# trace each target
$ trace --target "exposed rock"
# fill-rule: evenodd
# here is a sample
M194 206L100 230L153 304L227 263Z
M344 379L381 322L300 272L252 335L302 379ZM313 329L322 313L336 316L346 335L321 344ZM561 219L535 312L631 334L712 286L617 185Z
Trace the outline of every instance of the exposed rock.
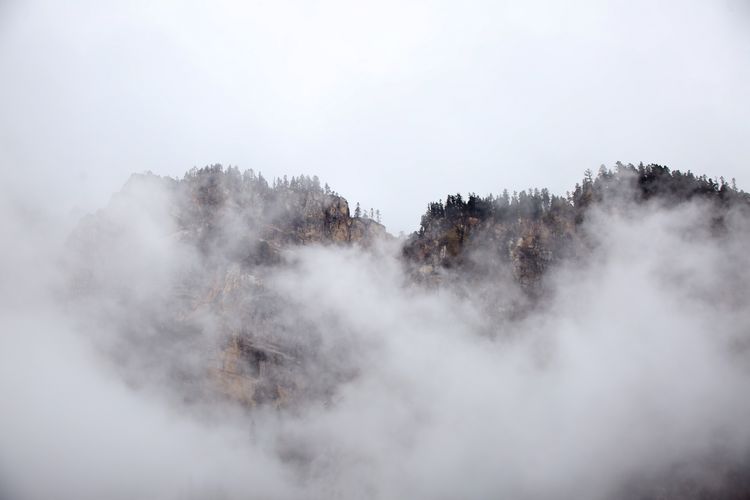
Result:
M276 345L252 339L246 336L238 335L231 337L221 351L217 367L213 372L219 392L243 405L252 406L263 403L271 403L277 405L284 405L296 388L293 378L289 376L289 367L295 360Z
M481 198L472 193L465 202L460 194L447 196L446 202L429 203L427 212L422 218L420 230L412 235L404 246L404 256L412 266L413 276L420 281L438 283L445 270L452 270L453 281L479 279L508 269L522 290L532 299L544 293L543 279L547 270L557 262L583 258L588 255L590 243L583 223L590 209L625 211L648 202L671 206L699 198L716 210L713 232L720 235L723 225L723 217L731 210L750 212L750 195L731 186L722 179L720 184L709 178L653 165L635 167L618 163L614 172L602 167L596 177L589 171L582 183L576 184L575 190L564 197L552 195L546 190L532 190Z
M379 240L383 240L392 238L386 231L384 226L371 219L357 218L351 219L349 242L358 243L367 246Z
M351 218L347 199L319 187L317 180L304 177L278 182L272 189L260 175L215 167L193 171L180 181L148 174L133 175L108 207L85 219L68 240L76 267L69 269L80 299L97 292L120 298L123 303L146 300L151 314L126 322L133 326L121 334L119 352L134 352L151 364L164 363L164 369L179 373L196 371L182 366L192 361L176 357L171 347L185 343L189 333L195 347L216 353L206 367L206 376L220 393L247 406L263 403L282 404L302 386L310 394L317 390L305 377L305 364L314 361L318 333L263 284L268 269L281 263L283 249L297 245L372 245L379 239L390 238L384 226L371 219ZM160 285L128 283L129 273L112 275L135 265L155 267L152 276L164 280ZM164 325L160 341L145 351L153 324ZM132 248L133 241L154 241L154 248ZM149 238L138 238L137 231L149 231ZM183 375L170 374L166 377L182 379ZM307 352L302 361L298 352ZM134 275L150 275L139 270Z
M327 229L327 236L331 241L339 243L347 242L351 240L351 226L354 222L350 216L348 203L343 197L336 197L325 207L324 214L325 226Z

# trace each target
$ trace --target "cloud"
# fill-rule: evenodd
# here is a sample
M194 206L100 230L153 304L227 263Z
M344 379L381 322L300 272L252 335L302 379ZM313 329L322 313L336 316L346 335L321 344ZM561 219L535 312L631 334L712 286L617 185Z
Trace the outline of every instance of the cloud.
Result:
M219 266L202 269L192 254L175 250L168 219L153 219L148 206L163 214L163 195L147 184L139 194L116 197L106 212L107 227L117 227L124 254L111 253L100 265L104 287L80 307L62 294L65 268L58 265L62 245L44 217L34 220L5 202L1 226L15 237L3 251L2 270L14 279L4 283L0 345L0 395L7 404L0 426L0 477L9 498L306 498L454 498L458 497L585 498L617 497L640 485L673 485L684 477L708 489L702 477L741 466L750 446L750 405L743 396L748 383L748 313L742 298L748 293L747 220L742 215L727 218L728 230L717 235L710 208L693 203L669 209L656 206L591 212L585 229L594 250L580 262L561 265L548 278L552 299L520 320L486 313L493 294L508 293L512 283L496 277L480 286L426 288L409 284L396 246L368 249L322 246L290 248L280 266L242 270L263 280L266 299L275 304L264 317L265 324L309 349L309 362L300 366L306 377L327 389L288 407L259 406L248 412L217 396L205 399L206 367L216 360L208 347L221 341L221 310L205 309L194 322L165 322L174 317L168 284L188 268L224 287L232 275ZM197 338L177 335L186 324L200 332ZM255 285L240 292L258 293Z
M284 282L314 317L323 312L340 316L346 331L357 332L370 352L360 376L345 388L336 407L297 424L296 432L303 434L314 424L315 446L331 450L325 465L345 477L335 494L350 496L441 498L473 497L556 498L600 498L613 496L632 481L671 472L670 467L703 459L714 452L730 462L746 452L749 437L743 423L750 409L738 396L747 382L747 352L735 346L746 341L747 315L742 306L717 301L717 297L744 293L748 284L747 267L737 261L715 267L745 236L733 236L721 244L708 239L691 239L685 234L695 225L708 224L703 207L684 207L679 210L636 214L635 220L602 214L589 230L603 245L584 267L560 271L554 302L516 325L500 324L494 340L479 336L478 296L466 300L432 291L400 292L398 264L371 263L372 257L336 256L328 250L303 251L305 265ZM729 294L720 292L730 272L742 274Z

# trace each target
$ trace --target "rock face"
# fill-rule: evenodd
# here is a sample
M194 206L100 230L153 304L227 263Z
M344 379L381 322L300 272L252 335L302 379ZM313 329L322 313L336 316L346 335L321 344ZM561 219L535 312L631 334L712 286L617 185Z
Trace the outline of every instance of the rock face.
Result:
M347 200L328 189L321 188L317 178L302 177L288 181L277 180L271 188L262 176L249 171L242 174L230 167L226 172L219 167L208 167L191 173L176 185L177 212L181 229L199 239L204 238L210 243L236 243L239 252L252 253L258 247L261 251L276 254L286 245L356 243L367 245L372 243L371 238L385 234L385 228L380 225L380 232L352 230L353 226L359 226L360 219L351 217ZM239 235L243 235L244 241L235 242Z
M340 197L336 197L335 199L331 199L326 207L324 203L324 223L327 230L327 237L334 242L347 242L352 241L352 232L351 228L354 221L350 216L348 204L344 198Z
M351 217L347 199L319 187L317 180L301 177L290 182L279 181L274 188L267 188L261 177L247 177L239 192L231 187L238 177L236 172L228 171L223 173L215 169L198 173L192 186L188 183L188 196L181 196L182 204L187 197L189 206L201 201L201 191L208 182L219 194L209 198L222 201L201 212L207 217L183 221L182 229L188 240L194 237L199 246L211 248L214 260L218 255L225 263L218 269L225 275L216 279L221 292L207 303L213 315L221 318L223 334L216 379L221 392L232 399L250 406L262 403L285 404L295 395L303 391L307 394L324 392L325 388L316 387L305 375L307 366L314 361L316 336L313 326L294 316L282 297L274 296L261 284L265 268L280 263L283 249L297 245L371 245L380 239L389 237L384 226L372 220ZM218 181L202 180L201 176L218 177ZM219 250L214 247L217 240L223 243ZM206 234L210 244L201 244ZM233 221L241 221L242 227L236 227Z
M549 220L533 220L523 218L507 221L500 221L489 218L484 220L469 216L448 220L429 221L421 232L413 235L404 245L404 257L412 264L413 274L418 280L434 283L440 282L447 269L460 278L483 278L499 272L510 273L522 289L532 295L540 293L545 270L562 258L574 256L584 245L573 221Z
M105 296L110 302L98 309L96 321L119 325L121 333L109 348L126 364L138 363L165 367L163 376L192 387L204 385L206 394L218 392L245 405L294 401L296 393L325 398L330 391L329 381L346 379L357 367L336 367L337 373L312 373L321 352L322 331L264 284L270 271L284 262L284 249L297 245L358 245L366 247L389 237L382 225L371 219L350 216L348 201L310 177L276 180L271 187L260 174L216 166L190 171L181 181L149 175L134 176L106 209L84 220L71 238L70 274L80 300ZM591 245L583 223L592 209L623 209L652 200L672 204L699 197L717 208L717 228L725 211L750 207L748 195L725 184L656 166L622 167L616 172L602 170L596 178L589 174L570 196L558 197L539 189L487 198L448 196L445 203L431 203L418 231L403 244L404 263L414 282L431 285L457 284L467 290L489 289L496 283L514 281L521 292L484 294L494 303L481 304L493 320L514 320L545 297L545 275L559 262L585 258ZM188 380L197 373L202 374L202 380ZM212 355L195 356L195 350Z
M326 346L320 321L309 321L286 297L275 294L267 279L284 261L284 249L297 245L372 245L391 236L375 220L351 216L347 200L307 177L277 180L272 187L259 175L230 168L210 167L189 172L181 181L144 174L133 177L107 208L84 220L70 238L70 259L65 263L76 296L71 307L87 307L91 317L91 330L97 333L103 324L116 326L116 338L101 342L132 384L151 383L150 377L159 376L185 401L221 398L245 407L294 405L304 397L324 402L330 401L335 383L353 379L359 367L347 365L345 339ZM554 197L542 190L488 198L449 196L445 203L431 203L419 229L403 245L404 264L415 282L428 285L477 284L496 286L498 274L513 279L529 302L544 298L546 273L559 263L586 257L591 245L584 225L591 209L624 209L651 200L675 204L698 196L716 210L716 227L719 232L726 211L750 210L750 196L709 179L672 173L662 167L652 166L590 176L569 197ZM689 480L694 474L679 471L637 482L639 487L623 493L622 498L747 498L750 493L749 464L735 470L715 467L717 476L729 479L711 491ZM514 295L508 304L491 304L502 318L526 305Z
M349 228L349 242L359 243L368 246L377 241L393 239L386 231L384 226L371 219L355 218L351 220L351 224Z
M296 394L325 395L327 388L310 377L308 368L315 363L317 331L280 298L264 285L265 276L283 261L283 249L299 245L358 245L366 247L389 237L381 223L351 216L347 200L319 184L316 178L301 177L276 181L272 188L261 175L216 166L191 171L180 181L148 174L134 175L106 208L84 220L70 238L70 269L74 287L81 302L98 296L115 297L123 307L105 311L97 320L122 325L114 350L134 355L122 362L163 366L164 378L181 380L192 393L197 385L206 395L217 392L244 405L285 404ZM204 352L199 356L181 353L177 347ZM187 380L185 374L204 373L203 380ZM137 318L127 317L132 309L142 312ZM158 343L149 333L159 329Z
M727 183L670 170L658 165L638 166L618 164L615 172L602 168L596 177L589 171L582 183L576 185L575 190L564 197L551 195L547 190L531 190L482 198L472 194L465 201L461 195L449 195L445 202L429 203L427 212L422 218L420 230L412 235L404 246L404 257L412 267L412 274L416 279L430 283L440 283L448 273L456 280L484 279L498 272L510 273L528 298L536 299L545 292L543 281L547 270L559 262L585 258L591 244L584 222L591 209L626 211L645 203L673 205L699 198L717 209L716 229L721 230L723 214L735 209L750 210L750 195L732 187Z
M289 372L289 366L294 364L294 359L284 352L281 347L242 335L234 335L229 338L225 347L221 352L219 362L213 373L218 390L227 397L247 406L252 406L267 402L277 405L285 405L296 388L293 378L285 375Z

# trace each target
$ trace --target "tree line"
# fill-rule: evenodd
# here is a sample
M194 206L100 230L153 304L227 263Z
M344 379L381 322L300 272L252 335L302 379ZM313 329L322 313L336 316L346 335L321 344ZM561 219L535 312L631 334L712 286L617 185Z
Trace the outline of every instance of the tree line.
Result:
M447 196L445 201L431 202L421 220L419 233L423 234L430 225L443 222L453 223L460 219L474 218L481 221L491 219L500 222L522 219L537 220L545 218L572 217L579 221L585 208L593 203L600 202L611 196L631 194L635 202L658 198L667 203L686 201L696 197L715 200L725 203L742 200L750 204L750 195L738 189L735 180L728 181L721 177L714 179L704 175L698 176L689 171L671 170L667 167L655 164L634 166L617 162L613 170L602 165L596 175L589 169L585 170L583 180L564 196L551 194L548 189L533 188L511 193L506 189L499 195L489 194L483 198L472 192L465 198L459 193Z

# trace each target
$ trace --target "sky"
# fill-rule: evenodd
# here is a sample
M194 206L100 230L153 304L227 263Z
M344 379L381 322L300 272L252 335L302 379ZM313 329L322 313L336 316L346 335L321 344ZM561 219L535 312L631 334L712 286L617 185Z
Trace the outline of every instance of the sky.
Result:
M192 167L215 163L256 169L268 177L300 174L317 175L350 201L380 209L390 232L415 230L427 203L453 192L488 194L543 186L561 194L572 188L585 169L622 162L664 163L672 168L736 179L740 187L750 187L750 91L750 8L746 0L522 1L292 1L204 2L0 0L0 163L4 187L71 219L103 206L134 171L179 176Z

